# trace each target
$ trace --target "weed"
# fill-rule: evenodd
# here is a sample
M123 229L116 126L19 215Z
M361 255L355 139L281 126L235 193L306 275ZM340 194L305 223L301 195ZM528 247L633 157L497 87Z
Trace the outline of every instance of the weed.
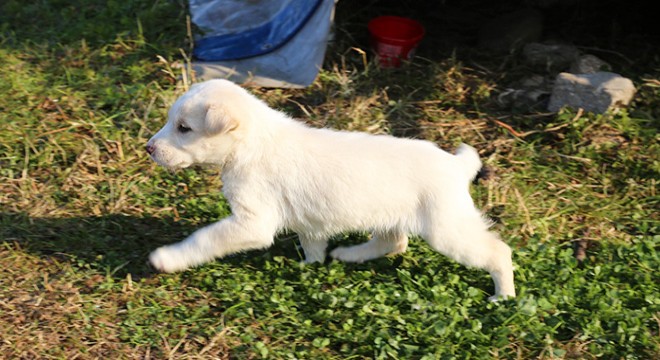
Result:
M146 264L147 254L158 246L180 240L199 227L231 213L219 190L222 185L215 169L191 169L173 173L156 166L142 151L146 140L163 124L169 104L182 92L181 49L188 49L184 5L170 1L42 1L29 3L10 0L0 6L0 196L0 358L282 358L329 359L386 358L415 359L486 358L644 359L659 358L660 295L658 274L660 148L658 134L659 86L657 56L640 56L640 63L654 65L634 73L639 92L628 110L599 115L564 109L560 114L514 114L498 108L492 100L504 78L522 70L509 58L484 59L483 54L443 47L420 49L420 56L402 68L386 71L365 60L366 36L362 36L366 19L383 8L338 3L337 36L316 82L306 90L252 89L260 98L312 125L428 139L449 150L462 141L475 145L494 172L493 179L473 186L474 200L494 219L494 226L513 247L519 298L494 304L485 301L493 291L488 274L460 266L413 239L408 253L363 264L328 263L303 267L296 234L283 234L272 248L229 257L180 274L154 274ZM366 234L339 234L333 244L362 242ZM441 30L462 40L466 37L448 25ZM576 260L574 243L581 247L582 257ZM426 40L440 46L440 38Z

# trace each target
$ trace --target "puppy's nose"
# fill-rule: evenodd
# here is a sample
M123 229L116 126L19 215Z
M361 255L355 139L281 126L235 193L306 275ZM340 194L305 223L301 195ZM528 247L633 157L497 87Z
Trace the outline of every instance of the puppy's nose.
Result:
M150 156L155 150L155 146L151 144L147 144L146 147L146 151Z

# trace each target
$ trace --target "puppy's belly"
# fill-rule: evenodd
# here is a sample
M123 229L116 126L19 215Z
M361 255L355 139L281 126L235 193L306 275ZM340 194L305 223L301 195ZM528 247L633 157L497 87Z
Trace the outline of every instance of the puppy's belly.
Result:
M297 212L294 216L288 216L286 228L299 233L312 233L327 236L350 231L364 231L378 229L399 229L413 231L417 226L416 211L410 206L401 206L405 204L393 207L373 207L366 204L344 208L330 207L326 205L316 211Z

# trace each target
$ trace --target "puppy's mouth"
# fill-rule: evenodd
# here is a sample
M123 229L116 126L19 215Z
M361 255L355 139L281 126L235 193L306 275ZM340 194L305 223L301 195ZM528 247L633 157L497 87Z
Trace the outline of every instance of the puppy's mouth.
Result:
M187 168L191 166L192 164L184 162L180 163L179 163L172 165L171 164L165 165L161 165L167 168L168 170L173 171L174 171Z
M163 167L164 167L170 171L174 171L190 167L192 164L184 161L176 163L170 163L162 161L151 155L151 159L159 165Z

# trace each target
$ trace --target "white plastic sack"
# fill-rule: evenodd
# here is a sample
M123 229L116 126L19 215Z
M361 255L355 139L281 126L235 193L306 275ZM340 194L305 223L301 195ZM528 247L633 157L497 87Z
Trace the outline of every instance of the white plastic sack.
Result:
M314 81L322 65L334 12L335 0L189 0L192 22L203 31L203 35L196 38L195 43L193 68L197 79L226 78L240 84L269 87L306 87Z

